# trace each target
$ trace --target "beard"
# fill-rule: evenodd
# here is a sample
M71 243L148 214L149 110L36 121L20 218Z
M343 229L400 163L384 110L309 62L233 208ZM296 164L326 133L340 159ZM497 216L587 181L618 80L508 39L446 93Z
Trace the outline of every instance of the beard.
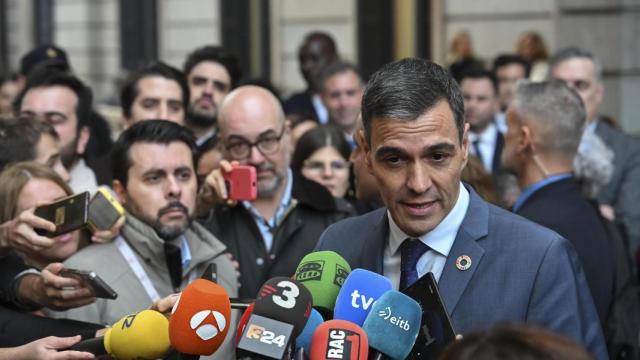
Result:
M69 171L79 157L76 151L78 140L77 136L70 144L64 145L60 148L60 158L62 163L65 168Z
M156 218L152 222L142 218L143 221L151 226L162 240L167 241L173 240L184 233L191 224L193 220L189 215L188 208L178 201L174 201L169 203L167 206L159 210ZM186 216L186 220L179 224L163 224L160 219L165 213L179 208Z
M190 105L188 109L186 119L189 124L198 127L211 127L217 125L217 114L213 114L204 112L197 109Z
M263 199L272 198L280 187L284 179L283 175L278 173L273 165L268 163L264 163L259 166L255 166L257 172L262 171L269 171L273 173L273 178L266 181L264 180L262 181L258 180L257 189L257 197Z

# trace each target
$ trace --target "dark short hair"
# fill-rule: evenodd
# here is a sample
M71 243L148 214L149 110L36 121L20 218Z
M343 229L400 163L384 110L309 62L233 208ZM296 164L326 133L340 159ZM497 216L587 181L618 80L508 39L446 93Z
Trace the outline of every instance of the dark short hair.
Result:
M360 71L357 66L351 63L342 60L338 60L327 66L321 70L319 77L319 88L321 92L324 91L324 84L326 80L335 75L347 72L352 72L356 74L356 75L362 84L362 77Z
M301 45L300 49L305 45L313 41L319 41L323 42L330 54L337 57L337 47L333 38L329 33L321 31L315 31L310 33L306 34L302 45Z
M230 77L231 81L231 87L232 89L236 87L242 75L238 59L236 56L226 51L222 47L216 46L205 46L197 49L188 55L183 67L185 76L188 77L193 68L203 61L208 61L221 64L226 70Z
M36 159L36 148L43 134L51 135L55 139L59 138L54 128L48 123L31 116L12 116L6 115L0 117L0 171L9 164L24 161L30 161Z
M348 160L351 152L351 149L345 137L345 133L340 129L332 125L321 125L310 130L303 134L298 141L294 152L292 156L291 165L292 170L300 172L306 160L316 151L326 146L330 146L336 149L345 160Z
M437 64L423 59L407 58L399 61L387 64L373 74L366 86L362 102L362 116L366 139L370 144L371 130L371 124L374 118L386 118L404 120L414 120L434 107L438 102L443 100L447 102L453 114L461 142L464 130L464 106L462 94L458 85L449 72Z
M503 54L496 57L493 64L493 73L497 78L497 72L499 68L510 65L519 65L523 67L524 71L524 77L528 79L530 72L530 65L525 59L518 55L512 54Z
M131 74L124 83L121 89L120 97L123 114L128 117L131 116L132 107L135 100L139 94L139 81L147 77L158 76L177 82L182 91L182 99L183 107L186 112L189 102L189 88L184 75L180 70L160 61L156 61Z
M482 68L470 68L462 74L460 81L460 85L467 79L471 79L475 80L482 79L486 79L490 81L495 94L498 94L498 85L496 77L494 73L490 71L486 70Z
M195 171L197 164L197 154L195 138L192 132L186 128L173 122L162 120L149 120L135 123L121 134L112 149L112 168L113 178L126 186L128 179L128 171L132 164L130 156L130 150L133 145L137 143L143 143L162 144L167 145L174 142L182 142L191 150L194 169Z
M57 70L45 67L34 69L27 78L27 82L25 87L18 96L14 104L16 112L19 112L24 98L28 91L34 88L60 86L65 87L74 92L78 100L76 108L76 116L78 120L77 133L81 131L82 127L90 126L92 107L92 103L93 97L91 89L83 83L80 79L66 71Z
M589 60L593 63L594 78L601 82L603 78L603 66L601 62L590 52L586 50L581 49L577 47L568 47L560 50L553 54L552 58L549 61L549 70L552 71L557 66L561 63L569 60L577 58L581 58Z

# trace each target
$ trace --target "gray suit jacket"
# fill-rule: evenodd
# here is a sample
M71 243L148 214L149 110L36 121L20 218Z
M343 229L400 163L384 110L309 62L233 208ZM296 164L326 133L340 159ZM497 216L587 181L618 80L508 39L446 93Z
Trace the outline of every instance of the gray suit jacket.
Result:
M571 244L555 232L485 202L470 188L470 204L444 267L439 283L439 288L454 325L455 330L460 333L487 328L498 323L509 322L527 322L552 330L572 338L583 345L599 359L607 359L607 352L600 324L582 268ZM321 238L316 250L333 250L342 255L350 264L352 268L363 268L383 274L383 255L388 239L389 227L385 208L361 216L344 220L329 227ZM458 270L455 264L457 258L462 255L468 255L472 261L471 267L465 271Z
M640 201L640 139L613 128L599 120L596 129L596 133L615 154L613 162L614 170L610 181L600 189L597 200L601 203L612 205L616 213L616 217L621 219L628 231L632 251L636 249L640 244Z

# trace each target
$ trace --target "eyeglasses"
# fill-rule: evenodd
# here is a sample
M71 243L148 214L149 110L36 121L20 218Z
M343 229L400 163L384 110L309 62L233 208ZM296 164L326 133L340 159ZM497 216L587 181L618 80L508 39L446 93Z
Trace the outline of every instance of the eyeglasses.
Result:
M346 161L336 160L328 163L320 161L304 161L303 168L310 172L323 173L328 166L331 170L336 172L345 171L349 169L349 162Z
M558 79L564 82L567 86L578 91L584 91L590 88L592 84L591 81L587 80L579 80L581 79L575 80L566 80Z
M254 143L242 138L235 138L227 143L225 148L234 159L244 159L250 156L251 151L254 146L259 150L262 155L270 155L278 151L280 147L280 141L284 134L286 128L284 124L279 135L274 135L272 134L261 136Z

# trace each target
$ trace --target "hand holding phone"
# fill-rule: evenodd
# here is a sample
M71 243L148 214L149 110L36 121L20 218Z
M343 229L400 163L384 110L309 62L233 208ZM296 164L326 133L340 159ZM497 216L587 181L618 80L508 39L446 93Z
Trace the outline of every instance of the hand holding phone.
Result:
M69 278L73 278L77 280L81 283L89 286L95 291L95 296L99 298L112 299L116 299L118 295L108 284L93 271L87 271L65 268L60 271L59 275L65 277Z
M34 214L39 217L47 220L55 224L56 230L52 232L37 228L35 230L37 234L49 237L54 237L76 230L85 226L88 220L88 214L89 192L85 192L76 194L63 198L52 203L36 207Z
M224 172L223 174L225 185L227 188L228 199L240 201L245 200L252 201L256 199L257 195L257 177L255 168L252 166L248 166L234 165L230 172Z

